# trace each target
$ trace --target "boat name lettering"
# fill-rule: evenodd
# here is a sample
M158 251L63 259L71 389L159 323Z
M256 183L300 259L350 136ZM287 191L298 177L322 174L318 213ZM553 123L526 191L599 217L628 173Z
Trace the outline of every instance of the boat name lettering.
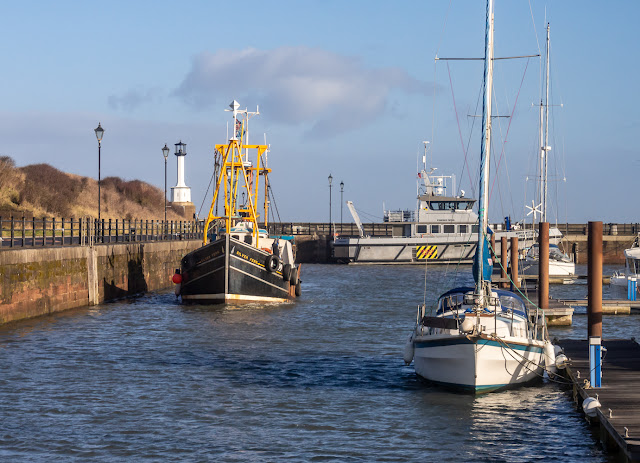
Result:
M250 262L257 265L260 265L265 266L257 260L256 259L245 254L240 251L236 251L236 255L241 258Z

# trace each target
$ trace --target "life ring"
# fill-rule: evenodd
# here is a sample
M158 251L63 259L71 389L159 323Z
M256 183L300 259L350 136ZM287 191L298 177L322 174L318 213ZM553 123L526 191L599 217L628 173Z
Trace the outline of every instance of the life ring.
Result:
M277 270L277 269L279 265L279 260L277 256L273 255L270 255L266 258L265 263L265 267L267 271L267 272L271 273Z
M282 272L282 276L284 281L290 280L292 273L292 266L289 264L285 264L283 267Z
M261 248L259 249L270 254L272 254L272 250L268 248Z

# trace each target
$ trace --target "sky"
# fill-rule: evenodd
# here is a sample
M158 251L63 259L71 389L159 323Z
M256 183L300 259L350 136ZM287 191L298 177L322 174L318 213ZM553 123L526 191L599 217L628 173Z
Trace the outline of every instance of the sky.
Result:
M225 143L230 113L224 111L233 99L251 111L259 107L260 115L251 120L252 141L270 143L271 181L280 220L287 222L352 220L344 202L351 199L364 222L382 221L383 209L413 209L416 205L416 171L427 140L427 163L442 175L455 175L456 189L476 198L481 133L478 100L483 74L482 61L434 61L435 57L483 57L484 49L485 5L480 0L363 1L112 1L100 3L61 1L1 2L0 52L5 64L0 91L0 155L12 156L18 166L45 162L63 171L98 178L98 144L93 130L100 122L105 131L101 149L101 175L142 180L164 188L163 144L186 143L185 179L200 217L206 216L210 202L214 144ZM640 172L638 63L640 2L629 0L604 5L595 1L495 1L495 57L544 54L547 21L551 26L550 91L549 221L583 223L592 220L627 223L640 221L636 187ZM514 222L524 218L536 192L542 60L537 57L495 61L494 114L506 117L494 118L490 219L497 222L509 214ZM176 158L169 155L168 186L176 185Z

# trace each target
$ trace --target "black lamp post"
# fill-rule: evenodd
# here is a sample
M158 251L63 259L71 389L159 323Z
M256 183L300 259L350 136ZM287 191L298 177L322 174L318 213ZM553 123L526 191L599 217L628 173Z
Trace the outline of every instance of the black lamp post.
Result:
M101 219L101 141L104 133L104 129L102 128L100 122L98 127L94 129L98 141L99 147L99 159L98 166L99 170L98 193L98 203L99 207L98 216L99 223Z
M331 214L332 210L331 203L331 194L332 182L333 178L331 174L330 174L328 178L329 186L329 218L330 238L332 235L332 221Z
M167 202L166 198L167 188L167 160L170 150L170 149L165 142L164 148L163 146L162 151L164 158L164 228L166 231L167 211Z
M342 180L340 184L341 200L341 223L340 232L342 235L343 227L343 199L344 183Z

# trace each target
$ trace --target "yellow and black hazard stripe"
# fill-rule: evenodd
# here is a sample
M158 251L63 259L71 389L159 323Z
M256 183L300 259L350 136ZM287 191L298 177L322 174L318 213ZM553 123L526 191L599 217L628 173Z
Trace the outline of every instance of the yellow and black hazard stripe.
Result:
M416 246L416 257L418 260L433 259L438 259L438 249L437 245L427 245L423 246Z

